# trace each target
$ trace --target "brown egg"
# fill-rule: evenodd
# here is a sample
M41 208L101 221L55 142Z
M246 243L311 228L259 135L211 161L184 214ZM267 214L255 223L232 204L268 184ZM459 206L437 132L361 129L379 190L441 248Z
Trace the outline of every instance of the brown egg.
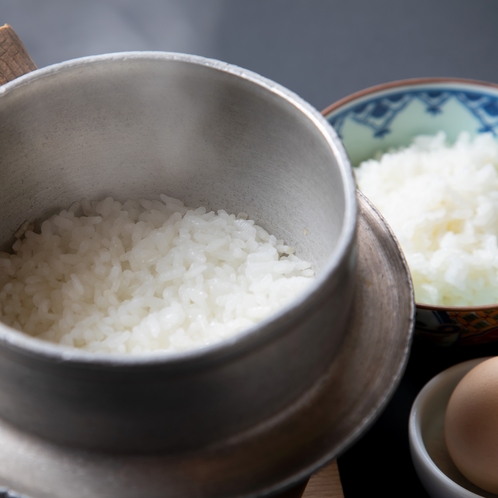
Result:
M453 392L449 401L445 418L445 439L451 457L456 466L467 479L484 490L494 493L498 493L498 357L493 357L477 365L463 377Z

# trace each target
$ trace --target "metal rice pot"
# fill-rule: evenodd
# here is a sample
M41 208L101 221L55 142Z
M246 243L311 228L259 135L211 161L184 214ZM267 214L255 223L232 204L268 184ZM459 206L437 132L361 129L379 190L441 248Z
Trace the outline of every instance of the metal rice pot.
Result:
M318 278L309 290L271 318L223 343L175 356L162 353L130 356L88 353L41 341L0 324L0 417L19 428L58 443L93 449L140 452L190 450L231 438L264 422L293 403L318 383L332 362L347 331L355 281L357 208L354 184L347 156L334 131L321 115L293 93L275 83L243 69L212 60L183 54L134 52L83 58L36 70L0 86L0 242L7 251L15 231L26 221L38 222L82 198L156 198L162 193L182 199L186 205L236 213L242 212L295 248L298 255L314 263Z

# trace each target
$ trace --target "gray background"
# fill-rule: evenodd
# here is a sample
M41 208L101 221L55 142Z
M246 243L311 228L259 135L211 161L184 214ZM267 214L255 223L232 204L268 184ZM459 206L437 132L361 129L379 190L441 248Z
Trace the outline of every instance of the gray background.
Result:
M320 110L346 95L372 85L405 78L433 76L465 77L498 83L498 0L101 0L0 0L0 24L8 23L16 30L37 65L42 67L76 57L129 50L153 50L185 52L218 59L250 69L291 89ZM463 355L456 351L432 352L414 347L402 382L385 411L369 431L338 460L346 498L364 497L367 485L368 495L389 497L410 496L427 497L414 471L408 450L407 429L408 414L416 394L431 377L446 367L474 356L498 355L498 350L476 349Z
M368 86L398 79L427 76L455 76L498 82L498 0L93 0L0 0L0 23L10 23L24 42L35 63L40 67L80 56L132 50L153 50L185 52L223 60L252 70L288 87L320 110L342 97Z

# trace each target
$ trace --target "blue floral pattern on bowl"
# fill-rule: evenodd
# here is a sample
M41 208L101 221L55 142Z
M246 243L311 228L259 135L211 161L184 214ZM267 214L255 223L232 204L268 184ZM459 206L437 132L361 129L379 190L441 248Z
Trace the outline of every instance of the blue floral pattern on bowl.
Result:
M422 134L434 134L441 130L445 131L449 141L455 140L461 131L467 131L473 136L487 131L498 137L498 85L468 80L445 78L423 78L389 83L361 91L337 102L324 110L323 114L342 139L353 166L386 150L408 145L414 136ZM416 314L415 335L424 338L441 345L449 345L455 343L482 343L498 341L498 306L469 307L449 308L416 304Z
M498 99L495 95L449 89L439 90L414 90L397 92L389 95L373 99L365 103L360 104L337 114L328 120L341 137L341 130L344 123L348 118L372 129L375 137L381 137L390 132L390 125L397 115L401 112L414 100L418 100L424 104L427 113L434 115L442 113L445 105L452 99L456 99L472 113L481 124L478 132L489 132L498 135Z

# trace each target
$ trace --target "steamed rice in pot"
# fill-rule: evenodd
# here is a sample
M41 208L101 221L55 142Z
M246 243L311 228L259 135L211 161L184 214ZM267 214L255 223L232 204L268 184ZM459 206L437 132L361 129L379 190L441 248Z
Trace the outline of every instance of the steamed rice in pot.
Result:
M374 204L384 216L398 238L411 271L417 303L448 306L471 306L498 303L498 141L490 134L481 134L472 139L468 133L461 133L454 144L448 144L445 133L441 132L434 136L417 136L409 147L393 150L360 164L355 170L358 187Z
M39 234L28 228L13 245L13 254L0 253L0 319L11 327L45 340L94 352L137 353L160 351L179 352L213 344L234 335L269 316L306 288L315 276L309 263L298 258L291 248L243 215L236 216L223 211L207 212L205 208L191 209L178 200L162 195L160 200L131 200L121 203L109 197L99 202L81 201L42 223Z

